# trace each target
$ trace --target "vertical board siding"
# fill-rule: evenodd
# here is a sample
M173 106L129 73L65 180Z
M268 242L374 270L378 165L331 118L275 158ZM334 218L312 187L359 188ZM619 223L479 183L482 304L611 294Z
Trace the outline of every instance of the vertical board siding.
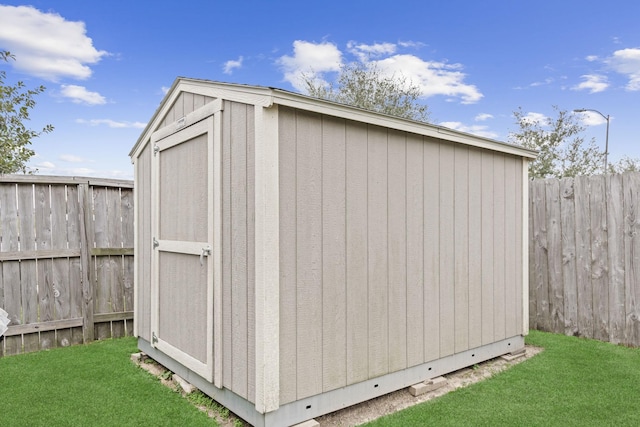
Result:
M636 276L640 268L640 224L638 213L638 195L640 191L640 172L630 172L620 175L567 178L559 180L534 180L529 185L533 208L530 220L534 236L532 244L536 254L530 266L530 301L542 310L530 311L530 325L538 329L636 346L640 345L640 311L638 305L640 293L640 279Z
M468 348L481 347L482 341L482 230L482 151L470 149L468 163L468 181L469 185L468 194L468 306Z
M346 385L346 336L347 330L346 295L346 184L346 120L327 117L323 117L322 128L322 281L323 285L322 302L323 344L322 387L323 391L335 389Z
M81 232L85 218L81 213L78 185L88 185L77 178L7 176L0 179L0 250L1 264L0 305L10 314L11 326L23 326L22 332L6 336L0 340L0 354L9 355L80 343L84 341L81 325L84 319L82 270L88 267L94 280L94 294L105 299L93 299L103 314L119 313L121 319L132 318L133 268L123 268L124 264L133 265L131 255L116 255L120 260L116 268L104 268L95 255L92 265L83 267L80 258L81 247L97 250L125 249L130 254L132 247L133 210L132 183L121 187L122 181L101 180L100 186L89 184L96 192L109 190L118 197L110 208L99 204L89 217L93 223L111 215L112 229L99 229L101 235L88 237ZM117 337L132 333L130 327L126 332L123 326L126 320L94 324L101 337ZM124 244L122 237L122 215L126 212L130 239ZM69 327L49 326L47 322L76 321L79 326ZM121 207L120 195L127 195L127 207ZM32 333L27 326L37 324ZM125 282L129 282L129 291L124 288ZM125 307L127 295L131 303ZM102 270L110 272L105 278ZM85 224L88 229L94 228Z
M185 92L181 92L176 98L173 104L167 111L158 128L164 127L169 125L201 107L213 101L216 98Z
M454 229L454 321L455 328L454 341L454 353L469 349L469 212L469 158L468 147L456 146L454 153L454 213L453 217Z
M518 309L522 305L514 302L522 301L521 296L517 291L520 287L513 285L520 282L523 272L516 262L518 252L512 248L522 248L517 237L522 234L521 230L522 224L522 215L518 216L517 206L522 204L522 198L517 189L522 187L522 171L516 166L522 164L521 160L510 156L505 156L505 174L504 178L505 188L505 220L504 224L505 236L505 254L504 263L505 273L504 306L504 338L516 336L522 329L518 327L522 315L518 316Z
M296 116L296 141L297 145L296 172L296 228L297 244L296 261L297 305L296 322L298 326L297 335L297 399L308 397L322 392L322 325L322 222L322 123L319 115L297 111Z
M222 208L222 319L222 337L215 339L222 339L222 385L251 402L255 399L255 318L254 236L255 232L254 213L254 148L255 134L253 106L240 103L226 102L222 114L222 192L221 196Z
M494 275L493 266L495 254L494 249L494 205L493 201L494 189L494 184L493 173L495 156L488 152L483 152L481 162L481 172L482 178L481 215L482 219L481 228L482 232L481 255L481 289L482 313L481 317L482 321L482 344L485 345L494 341L494 325L495 321L493 312L494 304Z
M423 157L424 145L421 137L413 135L407 135L406 160L406 173L405 178L407 187L406 192L406 251L407 263L406 268L407 304L406 323L407 366L414 366L424 362L424 267L424 164Z
M494 160L494 224L493 228L494 236L494 270L493 274L494 284L493 296L494 296L493 306L494 322L494 340L500 340L506 338L505 322L506 320L506 265L505 261L506 253L512 249L507 247L505 226L506 220L506 210L505 195L506 189L505 160L505 155L500 154L496 154Z
M247 357L248 351L247 347L248 271L247 260L248 256L247 237L247 105L235 103L227 103L225 113L231 116L230 130L231 138L230 144L231 172L230 176L231 184L231 219L231 251L229 255L231 262L231 298L230 302L232 317L231 331L232 371L231 389L244 398L248 398Z
M297 250L296 222L297 214L296 191L296 161L297 155L295 114L291 109L279 108L279 168L280 222L279 226L280 234L280 305L279 309L280 323L280 374L279 378L280 388L280 405L297 400L297 326L296 322L297 312L297 290L296 286L297 276L296 254Z
M519 158L350 121L279 107L280 189L280 405L477 347L520 334L522 310L522 162Z
M388 147L388 138L386 129L368 126L368 135L367 165L368 171L368 227L367 231L368 237L368 299L362 302L368 306L369 365L369 378L388 373L388 267L388 173L387 169Z
M135 252L137 269L136 284L136 298L134 302L136 306L135 312L138 317L135 321L137 325L137 335L149 342L151 341L151 268L152 250L151 209L151 175L152 147L149 143L136 160L135 173L135 180L136 184L134 201L137 205L136 218L137 236Z
M368 310L366 304L368 297L368 261L367 250L368 242L367 227L368 221L367 198L368 189L367 172L367 125L347 121L346 140L346 279L347 294L346 315L347 319L346 380L348 385L368 379Z
M406 198L407 194L406 157L406 134L389 131L388 147L388 258L388 372L394 372L407 367L407 225L407 211Z
M423 200L424 212L424 237L423 241L424 255L424 281L423 300L424 308L423 312L424 350L424 361L428 361L438 359L440 354L440 230L440 172L441 168L440 157L441 143L429 140L424 145L423 157L424 167L424 196Z
M439 206L439 249L437 253L439 260L439 354L439 358L454 354L455 350L455 282L456 278L455 263L455 208L455 147L450 143L441 143L439 161L440 165Z

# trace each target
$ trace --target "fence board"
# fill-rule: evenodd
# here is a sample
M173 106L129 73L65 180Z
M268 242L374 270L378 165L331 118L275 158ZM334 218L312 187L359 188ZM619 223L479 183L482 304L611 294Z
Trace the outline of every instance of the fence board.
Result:
M529 284L534 290L535 310L531 312L535 314L536 322L531 323L537 325L538 329L545 331L551 331L550 323L551 323L549 307L548 286L548 269L547 246L547 227L545 215L546 210L545 181L534 181L531 188L533 231L532 237L535 271L533 282Z
M548 292L550 321L548 325L551 331L558 333L564 332L564 302L562 260L562 241L561 222L560 191L559 182L556 178L545 181L545 203L546 213L548 269L548 283L549 287Z
M564 179L560 181L560 208L562 243L562 262L563 284L563 302L564 324L564 334L573 336L578 334L578 323L577 319L578 313L577 297L576 260L575 208L574 185L573 179Z
M591 239L590 210L589 197L590 185L588 177L576 177L574 181L576 225L575 227L576 239L576 258L578 302L578 325L579 335L589 338L593 338L593 311L592 307L593 295L591 284Z
M640 346L640 282L640 247L640 174L626 174L623 176L624 194L625 242L625 312L626 316L625 335L625 343L633 343Z
M131 182L111 180L96 180L68 177L20 176L0 176L0 306L10 313L9 335L0 339L0 356L92 341L94 328L105 332L102 337L131 335L133 323L130 313L133 308L133 202ZM99 265L106 266L101 274L108 297L95 326L93 317L94 293L92 285L97 284L98 273L94 269ZM93 194L104 195L105 203L91 206L90 194L94 186L100 186ZM93 222L94 214L99 222L98 232L106 233L96 239ZM94 263L90 263L92 249L96 252Z
M609 324L608 276L607 231L606 221L607 217L607 198L604 176L595 176L590 179L591 190L589 195L591 231L591 283L593 299L593 316L594 338L606 341L609 337Z
M607 186L606 190L608 195L607 212L607 226L609 278L609 341L616 344L624 341L625 305L624 271L625 273L624 249L623 188L621 175L608 175L607 180Z
M559 181L559 223L556 202L556 180L535 180L530 183L532 250L536 251L530 262L530 303L532 307L545 307L545 290L549 291L550 310L530 311L530 327L547 330L549 324L554 331L627 345L640 346L640 246L640 172L631 172L620 175L566 178ZM539 205L542 184L546 186L544 211ZM559 322L558 314L561 307L564 314L564 322ZM561 274L558 270L561 261ZM545 250L541 250L543 241Z

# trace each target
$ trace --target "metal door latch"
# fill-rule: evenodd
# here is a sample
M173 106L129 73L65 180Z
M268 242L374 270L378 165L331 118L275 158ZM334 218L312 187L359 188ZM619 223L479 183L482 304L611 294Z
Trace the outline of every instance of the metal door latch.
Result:
M209 246L205 246L207 247L202 248L202 251L200 255L200 262L201 266L204 265L204 257L206 256L210 256L211 254L211 247Z

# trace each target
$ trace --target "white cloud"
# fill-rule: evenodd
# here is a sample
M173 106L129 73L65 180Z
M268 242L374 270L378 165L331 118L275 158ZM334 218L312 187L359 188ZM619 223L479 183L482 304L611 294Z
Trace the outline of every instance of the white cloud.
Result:
M376 43L371 45L363 44L355 44L357 42L349 41L346 48L362 62L367 62L372 58L376 58L385 55L390 55L396 53L397 46L392 43Z
M163 86L162 85L161 90L164 96L165 95L169 92L170 87Z
M463 104L471 104L479 101L483 96L475 85L464 84L465 73L461 73L462 65L431 61L425 61L413 55L399 54L374 62L380 69L390 74L397 73L403 75L420 88L423 98L439 95L461 98Z
M110 119L90 119L92 120L77 119L76 123L82 124L86 124L92 126L106 125L111 128L135 128L142 129L146 127L146 123L138 122L119 121L115 121Z
M636 91L640 90L640 48L626 48L614 52L612 56L604 61L615 71L626 76L629 80L625 88L630 91Z
M58 158L63 161L73 163L91 162L91 160L89 160L73 155L67 154L63 154L58 157Z
M585 59L590 62L593 62L598 60L599 59L598 56L594 55L590 55L585 58Z
M327 42L315 43L300 40L296 40L293 44L294 51L292 56L285 55L279 58L277 62L284 73L284 80L290 82L297 90L304 91L304 86L301 77L304 74L317 79L323 83L323 73L339 71L342 61L342 54L335 44Z
M61 89L60 93L66 98L70 98L72 102L81 104L94 105L101 105L106 103L106 99L101 95L97 92L92 92L88 91L85 87L76 85L61 85Z
M587 90L591 93L596 93L601 92L605 90L609 87L606 76L592 74L580 76L584 81L579 84L572 87L571 89L578 91L583 90Z
M421 42L407 41L399 41L398 44L399 46L407 48L419 48L425 46L425 44Z
M580 119L586 126L592 126L606 124L606 119L600 114L593 111L585 111L580 113L579 114Z
M497 138L498 134L492 131L488 130L488 126L480 125L473 125L469 126L464 124L460 122L443 122L439 124L442 126L463 132L472 134L483 137L490 138Z
M461 99L462 104L469 104L477 102L483 97L477 87L464 82L466 76L462 71L462 64L449 64L445 62L426 61L414 55L397 53L397 45L392 43L377 43L369 45L362 43L348 42L347 51L354 56L358 61L375 66L383 73L387 75L402 75L414 85L419 87L422 97L427 98L432 96L441 95ZM303 74L313 79L320 84L328 84L324 77L326 73L339 71L343 60L343 54L335 44L329 42L315 43L298 40L293 43L294 51L293 57L286 55L279 58L277 62L284 73L284 80L290 82L296 90L304 91L301 77Z
M234 69L236 68L240 68L242 65L243 61L243 57L241 56L236 60L232 60L226 61L223 68L223 72L226 74L232 74Z
M480 113L482 114L478 114L474 119L476 121L483 121L494 118L494 116L490 114L486 113Z
M35 165L36 168L40 170L41 169L50 170L48 169L53 169L57 166L53 163L48 161L43 161Z
M554 82L555 80L552 78L547 78L543 81L541 81L535 82L530 84L531 87L536 87L546 85L548 85Z
M92 39L87 36L84 22L78 21L69 21L55 13L45 13L31 6L12 6L0 5L0 45L16 56L16 61L12 62L16 68L26 73L56 82L60 77L68 77L76 79L85 79L91 76L92 71L89 65L97 63L108 52L97 50L93 45Z

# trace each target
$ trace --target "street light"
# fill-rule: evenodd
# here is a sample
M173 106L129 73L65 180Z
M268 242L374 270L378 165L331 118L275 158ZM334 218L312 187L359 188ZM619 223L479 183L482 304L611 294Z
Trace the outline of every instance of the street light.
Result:
M579 113L588 112L594 112L600 115L605 119L607 124L606 129L605 152L605 160L604 173L606 174L607 173L608 163L608 146L610 115L605 115L599 111L594 109L576 109L572 111Z

